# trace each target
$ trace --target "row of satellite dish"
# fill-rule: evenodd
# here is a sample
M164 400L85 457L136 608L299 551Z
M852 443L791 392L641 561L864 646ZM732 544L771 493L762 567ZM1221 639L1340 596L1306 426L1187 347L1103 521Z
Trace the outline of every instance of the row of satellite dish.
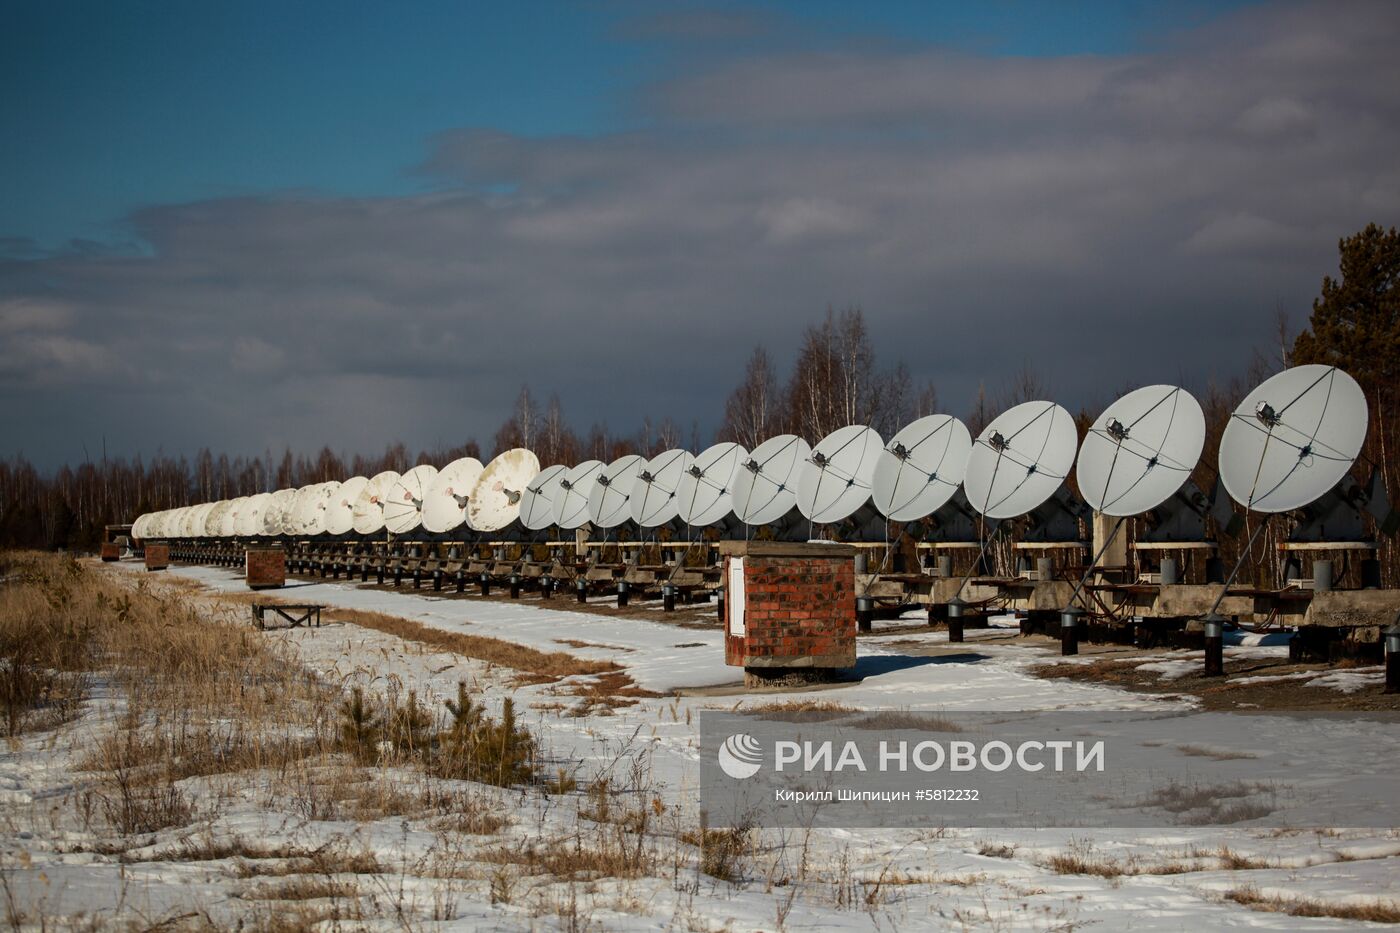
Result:
M514 527L530 532L591 526L610 530L631 521L646 529L680 522L698 528L735 521L752 527L773 524L796 512L814 525L838 524L873 508L881 519L905 523L926 518L947 505L961 487L968 504L988 520L1008 519L1032 512L1058 490L1077 460L1079 493L1092 509L1119 518L1149 512L1181 489L1200 460L1205 438L1205 418L1197 400L1178 386L1156 385L1134 390L1111 405L1091 426L1082 446L1071 414L1054 402L1034 401L1014 406L991 422L974 441L962 421L944 413L917 419L884 443L876 431L858 424L840 428L813 447L797 435L777 435L750 451L735 443L719 443L697 455L676 448L649 459L637 455L543 468L530 450L512 448L484 466L473 457L462 458L439 470L429 465L245 497L140 515L131 532L138 539L264 537L428 532L441 535L462 528L484 535ZM1229 496L1249 510L1274 514L1307 506L1340 482L1359 454L1368 428L1366 398L1353 378L1333 366L1309 365L1287 370L1261 384L1243 400L1226 425L1219 454L1219 476Z

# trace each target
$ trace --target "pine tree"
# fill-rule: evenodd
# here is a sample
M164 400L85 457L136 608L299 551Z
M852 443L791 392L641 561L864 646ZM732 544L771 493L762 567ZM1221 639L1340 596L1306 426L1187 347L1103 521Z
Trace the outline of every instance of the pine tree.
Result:
M1379 390L1393 390L1400 377L1400 233L1393 226L1388 231L1373 223L1359 233L1339 240L1341 280L1325 276L1320 296L1314 300L1308 328L1295 338L1292 355L1294 364L1323 363L1338 366L1359 380L1374 401Z

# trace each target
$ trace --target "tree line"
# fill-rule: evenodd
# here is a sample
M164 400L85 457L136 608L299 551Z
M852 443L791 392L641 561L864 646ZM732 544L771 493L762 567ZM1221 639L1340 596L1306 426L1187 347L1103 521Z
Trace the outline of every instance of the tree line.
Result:
M105 525L129 522L139 513L390 470L401 472L421 462L441 466L464 455L484 459L519 445L534 450L543 464L615 459L629 452L650 456L677 446L697 451L713 440L732 440L751 449L774 434L793 433L814 442L847 423L868 424L886 438L915 418L941 410L933 382L916 385L903 361L884 368L877 358L861 309L828 312L805 330L788 374L780 373L766 347L754 347L738 385L726 398L718 431L704 438L696 421L684 427L671 417L647 418L632 433L616 433L600 421L579 432L568 421L557 393L542 402L526 384L486 450L472 438L458 446L412 451L398 441L376 455L338 453L327 447L312 455L284 451L232 457L205 449L190 457L120 458L60 467L46 476L20 455L0 462L0 547L94 549ZM1340 277L1325 276L1305 330L1290 336L1284 313L1247 370L1226 383L1192 387L1207 413L1207 447L1196 477L1206 489L1213 483L1218 442L1235 404L1253 385L1286 366L1312 362L1337 364L1359 380L1371 405L1371 428L1358 472L1377 466L1392 500L1399 480L1393 455L1400 423L1395 414L1400 375L1400 233L1373 225L1339 242ZM1019 402L1050 396L1049 386L1035 369L1026 364L990 393L984 385L963 417L974 436L999 412ZM1393 544L1383 549L1388 579L1396 562ZM1084 410L1076 416L1083 432L1098 413Z

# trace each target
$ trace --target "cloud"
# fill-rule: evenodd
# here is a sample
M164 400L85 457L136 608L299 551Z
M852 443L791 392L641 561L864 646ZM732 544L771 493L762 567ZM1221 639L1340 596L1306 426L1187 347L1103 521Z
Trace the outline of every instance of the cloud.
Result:
M1336 240L1374 220L1393 223L1400 192L1392 155L1400 148L1400 9L1306 5L1253 7L1137 55L1015 59L969 56L931 47L768 48L706 60L697 56L650 92L643 129L594 137L520 137L482 126L440 133L419 171L436 182L431 195L339 199L281 195L147 207L128 222L150 249L142 256L75 252L34 260L0 259L3 308L64 307L62 327L30 323L17 339L0 313L4 379L13 387L48 364L40 398L0 424L38 455L66 450L51 415L68 412L74 429L120 436L123 449L376 447L396 437L417 444L490 438L524 380L542 395L555 390L580 428L597 419L631 431L645 414L713 425L751 347L759 341L783 353L827 306L862 305L885 360L901 358L956 412L1028 358L1066 404L1103 404L1125 385L1236 374L1281 304L1300 322L1323 275L1336 269ZM124 374L96 398L85 372L113 373Z

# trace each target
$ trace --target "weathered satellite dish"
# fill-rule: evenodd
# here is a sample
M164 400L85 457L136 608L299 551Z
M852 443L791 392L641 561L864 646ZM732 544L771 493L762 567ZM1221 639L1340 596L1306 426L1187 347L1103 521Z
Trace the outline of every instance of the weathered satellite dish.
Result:
M249 498L240 514L238 529L239 536L250 537L260 537L263 533L263 513L268 506L272 497L270 493L260 493Z
M359 475L343 481L327 499L324 518L324 532L334 535L345 535L353 529L354 517L353 508L360 494L369 482L367 478Z
M147 524L148 524L148 513L141 513L132 523L130 534L132 538L140 540L144 537Z
M798 477L797 505L802 514L817 525L837 522L850 517L869 502L877 458L882 448L882 440L877 432L863 425L850 425L834 431L820 442L800 466Z
M393 485L384 500L383 513L385 529L395 534L405 534L419 527L421 523L421 511L424 498L437 474L436 468L427 464L414 467L402 475Z
M223 514L230 504L227 500L220 500L213 503L204 517L203 536L208 537L218 537Z
M326 521L332 500L337 493L341 484L339 481L331 481L324 484L315 497L311 513L306 517L305 529L308 534L317 535L327 533Z
M969 503L987 518L1002 519L1024 515L1042 504L1058 489L1073 465L1078 444L1077 432L1072 417L1063 407L1049 401L1033 401L1016 406L1000 415L986 427L973 445L966 468L964 484Z
M588 460L570 469L560 481L560 492L554 499L555 522L562 529L575 529L589 521L589 501L598 475L606 465L599 460Z
M283 517L283 534L293 536L302 535L304 531L302 524L302 515L311 496L317 491L321 484L313 483L298 488L284 512Z
M193 536L193 531L194 507L185 507L180 510L177 527L179 536L188 538Z
M533 479L527 485L520 502L520 521L526 529L538 531L549 527L555 523L555 501L563 495L561 484L570 470L566 465L554 465L544 469Z
M944 414L935 414L918 419L900 430L884 447L877 460L873 478L872 499L878 510L888 519L903 522L916 521L931 515L947 504L963 481L972 444L970 433L958 418Z
M621 457L604 467L598 474L589 499L588 509L590 522L596 527L609 528L623 524L631 518L630 497L637 476L646 461L638 455L632 454Z
M217 504L216 502L210 502L199 505L197 513L194 523L193 532L194 536L202 538L210 536L207 530L207 526L208 518Z
M264 536L276 537L284 533L284 528L287 517L287 512L295 499L297 492L296 488L287 488L274 492L268 505L263 512L262 521L263 525L262 532Z
M497 455L481 473L471 492L467 512L467 520L471 528L480 532L500 531L519 517L522 498L528 485L540 472L539 462L535 453L523 448L514 448Z
M680 505L678 490L681 479L694 462L693 456L684 449L674 449L663 452L642 465L633 484L629 500L630 516L642 527L654 528L668 524L678 517Z
M796 503L797 483L801 465L810 457L811 449L806 441L794 435L779 435L760 444L740 465L734 476L732 494L734 513L747 525L763 525L772 523L792 510Z
M1233 499L1250 510L1267 513L1285 512L1306 506L1325 494L1341 480L1362 450L1368 423L1368 408L1364 393L1352 377L1336 367L1317 364L1293 367L1263 382L1239 404L1226 426L1220 445L1219 462L1221 479Z
M194 507L194 513L190 525L190 534L194 537L201 538L209 536L205 530L205 525L208 516L213 510L215 503L209 502Z
M475 457L463 457L449 464L439 471L426 493L422 509L422 525L428 531L434 533L447 532L465 523L468 501L472 490L483 471L483 465Z
M354 530L359 534L366 535L377 533L384 528L385 524L383 509L385 500L394 486L400 480L400 474L394 471L384 471L371 477L356 499L352 509Z
M733 511L732 493L733 481L740 464L749 454L739 443L723 442L712 446L696 456L681 478L677 491L679 517L689 525L704 526L718 522Z
M1077 476L1080 494L1092 508L1107 515L1120 517L1138 515L1156 508L1172 496L1186 482L1198 462L1205 441L1205 422L1201 406L1186 390L1171 385L1157 385L1140 388L1120 398L1104 411L1090 428L1078 455Z
M238 536L238 518L247 501L247 497L237 497L231 501L228 509L221 520L220 527L220 537L230 538Z
M340 482L333 481L319 484L303 501L297 515L297 520L303 535L314 536L324 533L326 529L326 515L330 500L340 486Z

